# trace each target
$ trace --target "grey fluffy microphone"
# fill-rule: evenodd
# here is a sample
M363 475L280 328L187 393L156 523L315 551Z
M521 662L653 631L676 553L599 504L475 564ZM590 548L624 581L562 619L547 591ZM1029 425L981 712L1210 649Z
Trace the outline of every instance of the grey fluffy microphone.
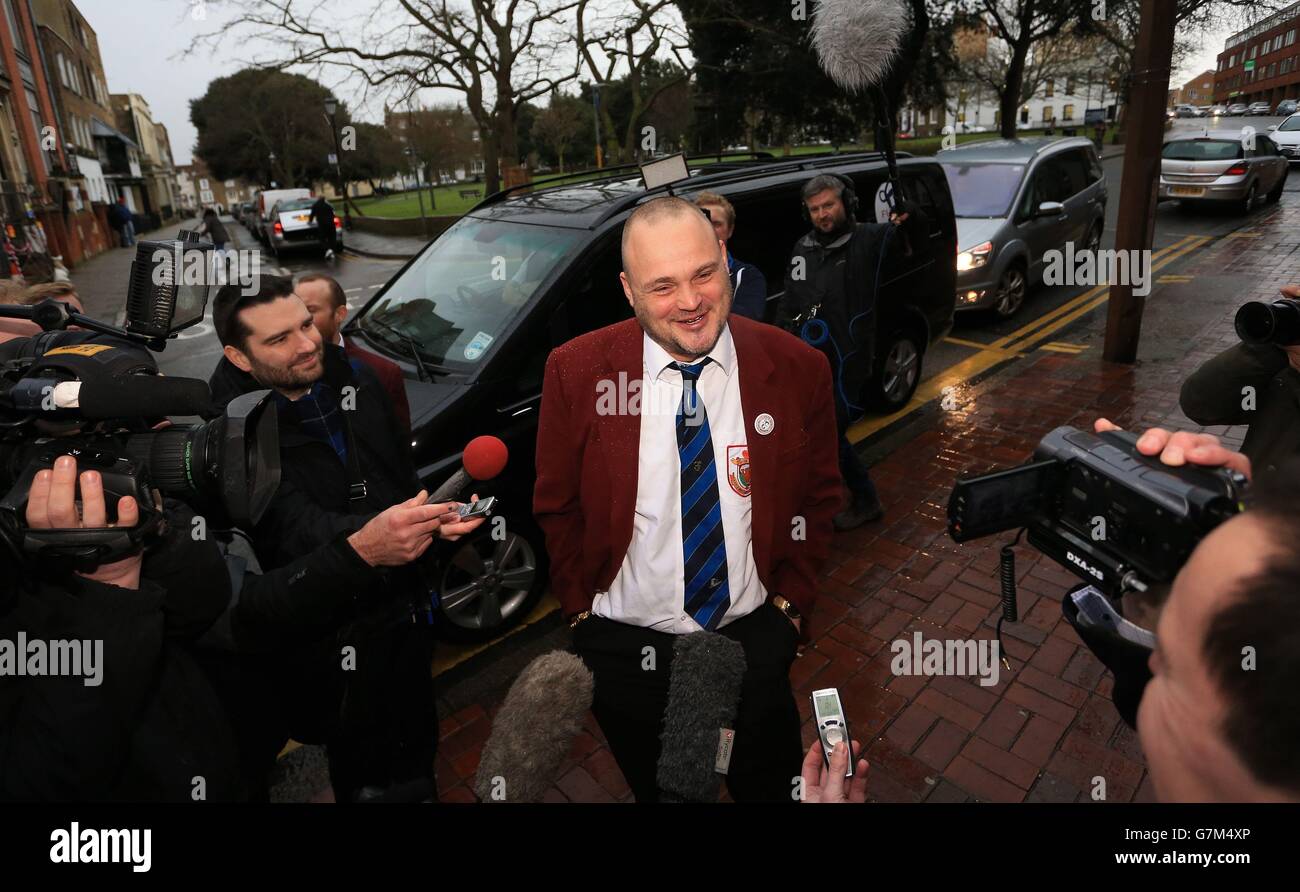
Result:
M738 642L713 632L696 632L681 636L675 642L667 705L661 737L662 747L657 769L657 781L663 801L717 802L721 776L716 769L721 729L734 727L746 665L743 646Z
M573 740L582 729L585 716L591 706L594 690L594 678L580 658L564 651L554 651L534 659L515 680L495 718L489 738L484 747L476 776L475 791L482 802L538 802L554 782L559 768L571 748Z
M877 107L877 145L884 153L892 189L891 202L897 210L902 198L893 144L893 120L886 95L880 85L898 52L903 35L909 24L909 17L900 0L817 0L813 15L811 41L824 71L841 88L852 93L874 88Z
M859 92L880 83L898 52L903 33L908 25L908 15L899 0L818 0L814 8L811 41L824 71L839 86L849 92Z

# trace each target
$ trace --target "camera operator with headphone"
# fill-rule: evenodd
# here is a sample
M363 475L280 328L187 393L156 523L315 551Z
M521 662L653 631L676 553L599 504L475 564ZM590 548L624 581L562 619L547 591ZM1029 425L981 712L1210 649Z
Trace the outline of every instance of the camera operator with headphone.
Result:
M912 202L890 216L889 224L857 221L858 199L849 177L836 174L819 174L806 183L801 190L803 216L813 227L794 245L775 322L826 353L831 365L839 438L841 472L851 496L851 503L834 518L835 530L850 530L883 517L883 510L867 468L846 438L847 427L864 413L856 403L873 367L877 289L891 252L904 250L907 243L918 243L911 232L925 233L921 211ZM894 233L895 227L905 227L903 233Z

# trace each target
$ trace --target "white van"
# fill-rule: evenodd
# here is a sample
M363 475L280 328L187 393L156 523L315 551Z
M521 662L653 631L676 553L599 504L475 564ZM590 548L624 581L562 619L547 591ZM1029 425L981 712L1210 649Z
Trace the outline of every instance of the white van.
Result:
M276 189L259 191L256 196L256 203L257 221L254 233L258 239L265 243L268 239L268 234L273 224L271 213L274 206L280 202L293 199L314 198L314 191L307 188L297 188L295 189Z

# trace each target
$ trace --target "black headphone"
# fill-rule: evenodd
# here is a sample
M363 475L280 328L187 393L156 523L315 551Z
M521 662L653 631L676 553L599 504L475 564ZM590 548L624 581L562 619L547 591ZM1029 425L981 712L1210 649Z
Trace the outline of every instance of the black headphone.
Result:
M821 175L828 175L837 179L844 185L840 197L845 207L847 216L851 220L855 220L859 202L853 183L848 176L836 173L820 174ZM811 217L805 200L801 196L800 206L802 218L806 222L811 223Z

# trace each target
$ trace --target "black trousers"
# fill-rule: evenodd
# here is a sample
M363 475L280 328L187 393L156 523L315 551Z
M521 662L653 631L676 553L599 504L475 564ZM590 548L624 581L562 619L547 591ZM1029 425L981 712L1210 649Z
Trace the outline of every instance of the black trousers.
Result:
M797 651L797 633L792 623L772 605L767 604L717 631L743 645L747 663L735 727L736 733L726 786L736 802L793 802L803 754L800 721L789 678L789 670ZM579 624L574 633L575 650L595 676L593 712L638 803L658 801L657 765L661 749L660 740L672 669L673 646L677 636L617 622L593 615ZM647 667L646 647L654 648L654 669Z

